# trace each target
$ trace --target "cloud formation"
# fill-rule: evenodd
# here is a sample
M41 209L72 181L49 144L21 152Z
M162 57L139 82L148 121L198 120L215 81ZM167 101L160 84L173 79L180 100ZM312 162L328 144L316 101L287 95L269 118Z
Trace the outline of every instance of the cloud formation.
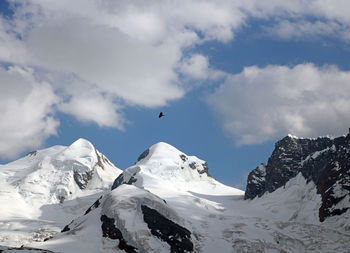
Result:
M230 74L212 69L206 55L196 53L196 47L212 40L227 43L234 39L238 31L245 28L252 19L270 20L274 30L269 35L287 39L321 35L339 36L348 42L350 27L350 18L347 11L350 3L346 0L317 0L309 1L299 0L287 1L265 0L247 0L237 1L215 0L144 1L84 0L27 0L9 0L14 12L11 20L0 16L0 62L5 66L21 66L15 67L31 74L33 84L28 92L28 99L32 101L30 94L47 93L49 100L40 104L33 120L41 123L37 127L29 123L34 141L29 145L17 142L18 147L8 148L11 154L42 144L46 137L54 133L59 121L53 116L57 110L72 115L82 122L92 122L104 127L114 127L122 130L126 121L122 113L122 108L126 106L155 107L167 105L171 101L182 98L193 84L184 80L198 80L202 83L219 79ZM8 77L9 73L5 68L0 73L0 79ZM79 83L79 92L72 91L72 87ZM47 73L48 77L35 78L43 73ZM9 118L8 123L12 120L9 113L4 115ZM11 127L5 129L12 136ZM38 86L43 87L41 91L37 90ZM309 16L314 21L308 22ZM6 151L4 145L2 153Z
M236 143L241 145L262 143L267 140L275 139L290 133L298 136L315 137L332 133L336 135L345 133L349 126L350 118L349 110L350 106L350 71L342 71L334 66L317 67L312 64L302 64L292 67L271 65L261 68L255 66L247 67L240 73L230 77L210 96L208 102L218 114L224 130L233 137Z
M89 123L93 122L102 127L113 127L123 131L124 127L125 119L123 116L119 106L114 102L112 97L102 93L99 89L93 86L83 82L74 82L60 88L64 88L64 94L67 94L67 97L57 106L59 111L75 116L80 121L85 123Z
M49 84L37 81L33 75L33 70L15 66L8 69L0 68L0 113L1 117L0 126L0 157L13 158L19 153L29 149L34 149L40 146L45 139L49 136L55 134L59 123L53 116L54 105L58 103L59 98L57 97Z
M208 58L201 54L193 54L188 58L184 59L184 61L180 63L180 65L179 69L182 74L191 79L203 81L206 80L216 80L220 78L224 78L227 74L222 71L210 68Z

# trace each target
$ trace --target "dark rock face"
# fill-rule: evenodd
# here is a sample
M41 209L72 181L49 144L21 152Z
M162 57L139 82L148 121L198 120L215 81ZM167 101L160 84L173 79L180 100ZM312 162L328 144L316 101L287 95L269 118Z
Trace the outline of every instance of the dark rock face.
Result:
M180 157L183 162L185 162L189 159L188 158L186 155L182 154L181 153Z
M100 200L102 197L101 195L100 198L93 203L93 205L88 208L84 215L88 214L88 213L97 208L100 206Z
M274 150L266 165L261 165L251 172L248 177L245 199L252 199L257 196L261 196L266 192L271 192L284 185L291 179L301 172L308 182L313 181L317 188L317 193L321 195L322 201L322 205L319 211L319 217L321 222L327 217L344 213L350 208L350 134L347 135L332 139L326 137L314 139L304 139L288 136L277 142ZM341 204L338 208L336 204Z
M143 159L148 156L149 152L149 149L146 150L138 157L137 162Z
M266 164L262 164L260 165L248 175L249 188L247 182L247 187L245 193L245 199L252 199L257 196L261 196L267 191L266 172Z
M209 173L209 170L207 162L202 163L201 165L196 162L192 162L188 164L191 169L193 170L197 170L199 174L207 174L207 176L212 177Z
M71 230L70 225L73 224L74 220L73 220L61 230L61 233L70 231Z
M332 141L328 138L320 138L316 140L306 139L298 139L288 136L276 143L275 148L271 156L268 161L266 168L266 180L267 190L271 192L280 187L284 185L288 181L299 173L301 169L301 162L305 160L307 156L314 153L325 149L332 146Z
M37 152L38 151L33 151L29 152L26 156L36 156Z
M61 233L70 231L69 225L66 225L61 231Z
M93 172L91 171L83 173L80 173L76 171L74 171L74 179L77 184L81 190L85 189L88 183L92 178L92 174Z
M201 174L205 174L204 173L211 177L211 175L209 173L208 163L206 162L205 162L202 164L203 170L198 172Z
M103 237L107 237L114 240L119 240L119 246L118 244L119 249L123 250L128 253L136 253L139 251L134 247L132 246L127 244L121 232L115 225L115 221L113 218L109 218L105 215L102 215L100 219L102 221L101 230L102 228Z
M193 244L190 239L191 237L191 232L163 216L159 212L144 205L141 205L142 213L143 211L144 220L147 224L153 235L168 243L170 246L170 250L172 253L193 252Z
M130 185L136 182L138 180L134 177L136 174L136 173L130 177L131 178L127 181L124 180L124 172L118 176L113 183L112 188L111 186L111 190L113 190L119 186L123 184L128 184Z
M193 162L189 164L189 167L194 170L196 170L197 166L196 168L196 164L197 163Z

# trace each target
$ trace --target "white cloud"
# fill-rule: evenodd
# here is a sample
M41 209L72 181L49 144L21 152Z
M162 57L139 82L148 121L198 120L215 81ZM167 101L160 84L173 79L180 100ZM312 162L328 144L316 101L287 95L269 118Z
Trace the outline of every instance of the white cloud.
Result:
M177 71L184 55L183 50L204 40L213 39L227 41L233 38L233 29L240 26L244 15L228 3L219 4L209 1L184 1L180 2L168 1L152 1L145 3L138 1L49 1L35 0L23 2L14 0L16 4L14 19L5 23L7 30L1 29L6 45L16 45L22 50L11 49L10 53L17 53L16 58L0 53L0 60L20 64L34 66L34 69L42 69L55 74L55 80L49 80L64 97L70 96L69 100L59 106L61 111L75 116L78 120L96 123L101 126L116 127L122 129L124 120L121 114L119 100L130 107L135 105L149 107L165 106L169 101L183 97L187 89L180 83ZM63 76L71 75L84 84L84 94L68 92L71 81L58 84L62 79L57 73ZM210 76L214 76L216 71L211 71ZM193 70L199 66L191 65ZM194 75L187 71L187 75Z
M271 0L266 0L262 1L258 0L248 0L246 1L241 1L241 8L245 10L250 16L261 18L272 18L270 17L285 19L300 17L312 17L317 18L337 21L341 23L350 23L350 18L347 11L350 7L350 2L346 0L313 0L309 1L301 0L291 0L287 1Z
M0 113L1 117L0 126L0 157L13 158L19 153L29 149L34 149L42 145L44 140L51 135L56 134L56 129L59 123L52 115L53 107L58 101L57 97L49 84L37 82L34 77L31 69L25 69L18 67L12 67L7 70L0 68Z
M84 122L94 122L100 126L115 127L122 130L127 119L123 119L121 103L126 106L141 106L150 107L165 106L169 101L182 98L188 88L180 83L177 71L184 56L184 49L194 46L208 39L227 41L233 38L233 31L243 20L243 14L228 3L219 4L209 1L151 1L147 2L137 1L109 1L79 0L71 1L65 0L57 1L37 0L25 1L11 0L15 12L12 20L0 19L0 61L13 65L21 65L25 70L29 65L34 73L30 72L32 87L25 82L18 88L6 86L6 92L11 93L17 102L3 112L9 125L3 126L2 130L8 138L2 140L1 155L7 153L11 156L17 154L25 149L38 146L49 136L54 133L58 123L52 116L57 109L74 116ZM29 122L24 122L25 131L11 127L16 110L27 116ZM70 89L76 82L80 82L79 92ZM33 98L39 96L45 97L38 106ZM63 102L53 108L58 95ZM39 76L47 83L40 83L32 76ZM11 99L2 100L3 105L11 104ZM12 143L10 148L5 146L6 142ZM73 76L66 81L65 76ZM20 92L26 89L27 93ZM46 73L43 78L42 72ZM36 106L36 110L31 109Z
M100 95L94 96L90 94L86 94L86 96L76 96L72 97L70 101L66 103L60 104L60 110L63 112L74 115L79 120L85 122L93 122L97 123L101 127L116 127L122 130L123 128L123 118L117 112L118 108L113 102L107 99Z
M229 41L233 39L236 31L243 28L251 17L256 18L275 19L282 22L275 24L277 35L288 39L293 35L301 37L319 33L330 34L337 23L346 39L350 20L337 1L316 0L312 1L284 1L268 0L263 2L255 0L235 1L236 2L220 0L216 1L196 0L170 1L115 1L109 0L99 1L91 0L59 1L33 0L25 2L14 0L17 4L13 26L13 30L22 36L22 40L12 40L23 45L26 51L22 53L29 64L55 71L74 74L87 83L93 83L103 91L132 105L139 105L149 107L163 106L169 101L181 98L187 89L181 85L176 70L180 67L181 72L191 78L204 79L215 77L219 72L205 73L205 69L210 70L206 57L201 55L187 56L184 49L195 46L208 40ZM308 16L325 20L305 24L291 21Z
M210 68L208 58L201 54L194 54L187 58L182 62L181 63L179 68L181 73L190 78L200 80L205 80L210 79L214 80L217 79L222 78L226 75L224 72Z
M320 36L328 36L344 40L345 42L349 42L350 34L350 17L348 14L348 10L350 7L350 2L346 0L318 0L306 1L302 0L288 1L281 1L269 0L263 1L253 0L254 3L248 10L252 16L267 19L273 19L274 23L272 26L267 28L270 35L275 35L284 39L294 39L317 38Z
M26 52L26 51L23 44L20 40L16 39L15 34L8 32L8 24L1 16L0 19L0 57L1 61L10 62L16 62L21 63L25 62L27 57Z
M122 115L120 108L113 100L113 98L103 93L94 86L73 79L73 81L64 86L62 90L66 97L65 101L58 105L58 110L76 117L80 121L88 123L95 123L102 127L114 127L123 131L126 121Z
M246 0L238 1L216 0L143 1L85 0L27 0L9 0L16 6L13 20L0 19L0 62L23 66L22 70L32 76L32 83L37 85L9 86L1 87L15 98L27 98L28 108L34 107L32 97L41 92L48 95L47 103L41 103L32 120L41 124L27 123L28 132L33 131L32 136L38 136L39 128L42 133L36 142L28 141L32 145L22 144L22 148L14 148L9 152L13 154L24 147L37 146L48 136L54 133L58 123L53 117L56 109L52 108L58 95L63 102L56 108L84 122L94 122L100 126L114 127L122 129L126 120L122 117L122 105L151 107L164 106L170 101L182 98L189 89L192 82L183 82L179 74L187 78L201 81L216 80L225 76L223 72L212 69L206 55L187 53L195 52L196 46L214 40L225 43L234 39L236 32L245 27L251 18L271 20L275 32L269 33L286 39L320 35L339 36L349 42L350 18L347 12L350 2L346 0L315 0L311 1L297 0L289 1L267 0ZM51 74L52 79L45 83L36 81L33 76L44 70ZM305 129L304 117L293 121L293 129ZM81 82L81 92L72 92L66 88L76 82ZM245 135L244 143L255 142L255 136L250 137L240 130L234 130ZM298 118L299 112L286 114L284 122L291 122L290 117ZM273 126L266 126L264 132L273 137L275 130ZM8 111L21 110L22 102ZM345 104L340 99L336 107L338 111ZM8 136L12 136L11 127L4 128ZM236 129L239 122L228 122ZM3 77L9 75L8 71L2 70ZM73 76L72 80L65 80L64 76ZM222 87L229 87L228 80ZM27 89L26 95L19 90ZM35 73L28 72L29 66ZM3 103L12 102L5 99ZM228 93L225 98L229 101ZM227 79L232 80L238 76ZM13 133L17 131L15 127Z
M284 20L271 27L272 26L264 28L270 35L278 37L285 40L296 39L315 38L323 36L328 36L340 38L346 41L350 41L350 27L346 26L334 21L319 21L311 22L306 20L296 21Z
M334 66L324 66L319 68L311 64L301 64L293 67L271 65L264 68L259 68L255 66L247 67L240 73L230 77L210 96L208 101L216 113L225 131L232 136L237 144L254 144L281 137L289 133L299 136L313 137L330 134L336 135L343 134L348 129L350 120L350 99L348 95L350 91L350 71L342 71Z
M132 39L126 35L121 33L115 28L111 29L104 27L96 27L86 21L78 19L77 20L42 26L33 29L28 38L28 48L35 57L33 61L36 65L40 65L55 71L61 71L67 73L73 73L86 82L95 84L104 91L123 99L128 103L152 107L163 105L169 100L181 98L184 92L178 84L176 75L173 68L182 55L177 46L172 44L158 45L153 46L138 40Z

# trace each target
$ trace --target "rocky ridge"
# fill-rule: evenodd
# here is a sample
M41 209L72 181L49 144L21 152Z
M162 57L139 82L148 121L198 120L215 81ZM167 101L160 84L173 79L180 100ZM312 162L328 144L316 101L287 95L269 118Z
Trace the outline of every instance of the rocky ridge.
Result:
M312 181L317 186L317 194L321 194L322 202L319 211L319 218L322 222L328 217L342 214L350 208L350 134L336 138L322 137L315 139L299 138L289 135L276 143L275 148L267 163L259 166L248 175L247 186L245 194L245 199L253 199L256 197L260 197L267 192L272 192L279 188L284 186L290 180L295 177L300 173L308 182Z

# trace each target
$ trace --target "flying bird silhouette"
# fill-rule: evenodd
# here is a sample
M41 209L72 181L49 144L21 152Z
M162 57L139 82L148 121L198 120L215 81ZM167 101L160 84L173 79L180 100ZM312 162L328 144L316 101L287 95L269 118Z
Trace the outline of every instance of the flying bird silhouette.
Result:
M160 118L164 116L163 112L160 112L158 118Z

